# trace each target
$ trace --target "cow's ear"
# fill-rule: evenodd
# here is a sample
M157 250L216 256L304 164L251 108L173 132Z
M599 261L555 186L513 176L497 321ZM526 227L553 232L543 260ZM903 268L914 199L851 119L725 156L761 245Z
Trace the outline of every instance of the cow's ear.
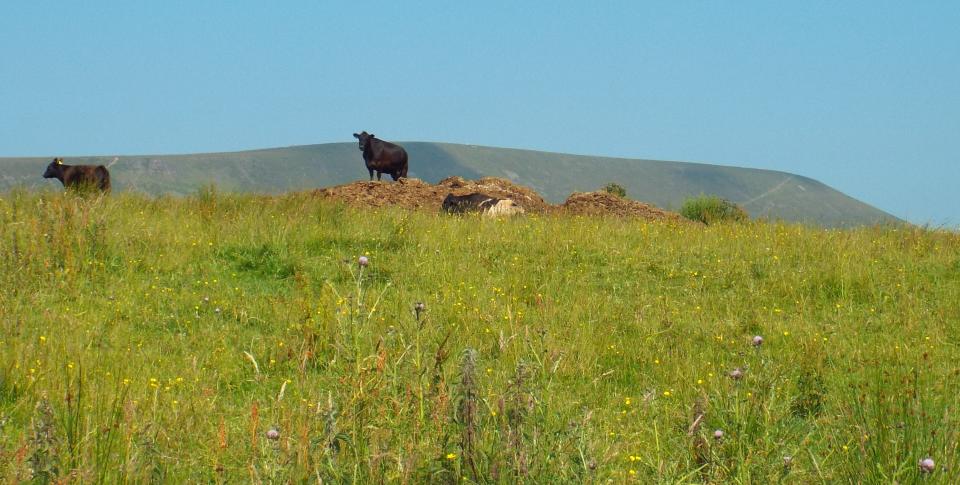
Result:
M374 138L375 136L375 135L371 133L367 136L369 136L369 138Z
M359 139L360 137L360 135L356 133L354 133L353 136L354 137Z

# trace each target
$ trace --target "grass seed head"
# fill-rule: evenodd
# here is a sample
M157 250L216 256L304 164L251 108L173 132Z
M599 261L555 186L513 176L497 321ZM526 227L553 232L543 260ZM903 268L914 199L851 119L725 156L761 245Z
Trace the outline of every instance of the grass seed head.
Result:
M422 302L416 302L414 306L415 314L416 314L416 318L419 319L421 315L425 310L426 309L426 305Z

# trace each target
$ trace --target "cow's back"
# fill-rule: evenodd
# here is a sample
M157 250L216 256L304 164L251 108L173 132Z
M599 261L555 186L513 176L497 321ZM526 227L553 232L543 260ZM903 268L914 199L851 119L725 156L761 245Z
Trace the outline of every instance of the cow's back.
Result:
M111 189L111 185L109 172L105 166L78 165L68 167L64 170L63 179L64 186L71 187L77 187L86 185L106 191Z
M366 165L368 169L375 170L385 173L394 173L402 177L406 177L408 170L408 155L405 149L398 145L382 140L374 138L370 143L369 150L364 150L363 156Z

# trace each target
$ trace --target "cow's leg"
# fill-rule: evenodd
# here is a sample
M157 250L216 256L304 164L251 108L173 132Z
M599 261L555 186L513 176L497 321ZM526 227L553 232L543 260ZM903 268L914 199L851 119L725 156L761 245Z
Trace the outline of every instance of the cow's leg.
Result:
M376 173L377 177L377 181L381 181L382 172L378 171Z
M369 175L369 180L372 181L374 176L374 170L372 169L368 169Z
M397 171L394 171L390 173L390 174L393 180L395 181L399 180L400 177Z

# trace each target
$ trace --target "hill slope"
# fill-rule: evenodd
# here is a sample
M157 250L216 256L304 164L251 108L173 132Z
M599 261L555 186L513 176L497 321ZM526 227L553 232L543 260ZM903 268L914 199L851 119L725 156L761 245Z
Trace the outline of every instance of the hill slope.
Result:
M624 185L631 198L677 210L685 198L701 194L715 194L743 205L751 215L832 226L869 224L897 218L811 179L783 172L693 163L581 156L523 150L440 143L405 142L411 161L410 176L434 183L452 174L474 179L481 176L500 176L533 188L551 202L560 202L572 192L594 190L611 181ZM67 157L68 163L110 164L115 189L140 191L152 194L187 194L210 182L227 191L281 192L328 186L367 178L360 155L354 143L334 143L237 152L182 155ZM30 187L51 187L59 184L39 178L49 158L0 158L0 191L19 185Z

